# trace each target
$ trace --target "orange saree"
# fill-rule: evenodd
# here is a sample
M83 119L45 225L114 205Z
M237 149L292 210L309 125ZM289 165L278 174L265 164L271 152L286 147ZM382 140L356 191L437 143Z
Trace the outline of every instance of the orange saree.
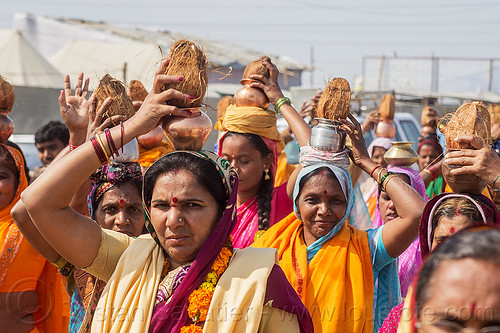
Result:
M336 236L325 243L308 264L307 259L307 247L304 241L302 221L298 220L292 213L265 232L252 246L277 248L280 266L310 313L314 324L315 332L373 332L373 277L367 233L357 229L345 223Z

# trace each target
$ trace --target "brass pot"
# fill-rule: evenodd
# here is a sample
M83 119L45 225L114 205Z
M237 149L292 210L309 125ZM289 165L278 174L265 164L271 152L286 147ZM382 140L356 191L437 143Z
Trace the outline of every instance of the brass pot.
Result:
M260 107L263 109L267 109L269 106L269 100L263 91L257 88L253 88L248 85L246 85L236 92L234 96L235 103L237 107L248 106Z
M396 128L392 120L384 119L376 125L375 130L375 136L377 137L394 138L396 134Z
M162 125L166 139L172 143L176 150L191 150L198 151L202 149L212 129L212 122L206 113L199 110L202 108L193 108L190 109L193 113L200 112L198 116L190 117L168 116L164 118Z
M445 180L453 191L455 193L466 193L474 195L478 195L482 193L486 186L486 184L481 178L477 176L472 174L460 175L454 175L450 172L452 169L462 167L460 166L452 165L448 165L443 162L442 165L442 173Z
M164 135L163 131L161 127L156 127L156 128L152 130L145 134L141 135L137 137L137 140L140 146L146 149L152 149L160 145L164 137Z
M7 113L1 113L0 116L0 143L7 143L8 139L12 134L14 130L15 127L13 121L5 114Z
M413 150L412 146L412 142L399 141L397 142L392 142L392 147L384 154L384 158L390 165L395 166L408 167L415 163L418 159L418 154Z

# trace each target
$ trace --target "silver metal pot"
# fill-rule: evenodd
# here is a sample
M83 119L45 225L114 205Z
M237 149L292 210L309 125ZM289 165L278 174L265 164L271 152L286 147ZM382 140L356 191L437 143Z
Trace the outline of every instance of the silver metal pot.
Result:
M340 127L342 123L334 121L328 119L316 118L319 123L318 125L312 128L311 133L310 146L316 149L324 151L337 152L344 150L346 138L346 134Z

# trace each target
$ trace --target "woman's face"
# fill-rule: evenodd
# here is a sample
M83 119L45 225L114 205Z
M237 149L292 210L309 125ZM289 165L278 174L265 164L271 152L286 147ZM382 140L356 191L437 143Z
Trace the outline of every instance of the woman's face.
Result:
M318 239L325 235L341 220L345 213L347 206L346 200L342 191L340 184L337 179L333 179L323 173L321 173L311 177L303 186L298 202L298 206L301 218L304 224L304 237L307 245L311 244Z
M449 218L443 215L439 220L437 226L434 231L431 248L431 252L441 243L447 238L453 234L459 231L475 224L471 219L464 215L457 215L452 218Z
M144 226L144 213L142 207L142 200L138 190L131 182L126 182L113 187L103 194L98 204L95 214L96 221L102 228L112 230L126 234L132 237L136 237L141 234Z
M422 145L419 152L418 163L420 170L422 170L425 168L440 155L436 148L431 145L427 144L423 144L425 145Z
M159 176L153 190L151 202L151 222L158 236L160 242L168 255L172 268L192 262L207 239L216 223L218 214L218 206L213 196L199 183L191 172L184 170L180 170L176 172L170 172Z
M11 203L15 196L17 189L18 181L14 173L10 169L3 165L0 165L0 209L4 209L6 207Z
M381 218L384 224L398 217L398 214L393 202L389 196L386 192L381 192L378 199L378 206L381 216ZM409 176L405 174L398 173L397 176L411 186L411 182Z
M372 158L371 158L374 163L382 165L382 167L386 168L388 164L387 162L384 158L384 154L388 151L385 148L376 146L373 149Z
M263 175L266 169L269 169L271 165L271 154L265 157L263 157L260 151L256 149L252 142L244 136L238 135L233 135L223 139L222 152L222 157L228 160L235 169L238 175L239 181L238 188L238 192L248 192L258 190Z
M429 298L423 303L419 320L424 326L419 332L456 332L465 327L477 332L480 328L500 325L500 279L496 278L500 275L500 268L498 264L470 258L455 260L445 260L440 263L429 282L428 291ZM449 330L455 327L459 329ZM436 330L436 326L441 329Z

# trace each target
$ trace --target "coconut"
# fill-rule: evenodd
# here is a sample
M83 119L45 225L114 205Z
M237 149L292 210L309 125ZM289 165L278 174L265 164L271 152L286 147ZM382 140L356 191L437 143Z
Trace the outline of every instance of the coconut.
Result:
M497 104L489 104L489 106L488 110L490 114L491 123L492 127L494 124L500 124L500 106Z
M148 94L148 93L144 86L140 81L136 80L131 80L129 83L128 90L129 88L129 94L131 101L138 101L143 102Z
M450 116L446 116L440 121L440 125L447 123L445 126L439 126L446 138L446 144L448 149L472 149L471 145L467 143L457 142L455 140L459 135L472 134L481 139L486 145L490 145L492 143L491 132L491 124L490 115L487 108L480 102L472 102L463 104Z
M436 112L433 108L429 106L425 106L422 111L421 117L421 121L422 127L425 126L435 127L437 126L436 121L434 117L434 113Z
M271 62L271 59L267 56L263 56L258 59L251 62L247 65L243 73L242 79L240 82L243 84L247 84L247 82L250 76L255 74L257 75L261 75L267 78L268 80L270 77L270 72L268 68L261 63L264 61Z
M217 108L217 119L219 119L223 118L224 115L228 106L235 103L233 96L227 95L219 100Z
M391 120L391 122L394 118L395 108L395 102L394 97L390 94L386 94L383 98L380 104L379 109L380 116L382 119Z
M13 86L9 83L1 76L0 77L0 113L4 113L4 114L9 112L12 111L13 105L14 105L15 97Z
M169 101L169 104L183 108L200 107L207 88L208 80L206 55L198 46L189 40L181 39L172 45L170 52L170 60L164 73L166 75L176 76L185 78L182 82L170 83L164 85L163 90L171 89L175 89L189 95L194 96L194 99L187 100L174 99Z
M126 89L122 82L113 78L107 73L100 81L98 87L94 90L94 95L97 101L96 111L100 108L103 102L109 97L113 100L103 117L103 121L108 118L115 115L125 115L128 119L135 113L131 98L126 94Z
M350 107L350 97L351 93L350 86L347 80L343 78L335 78L330 81L319 99L316 114L318 118L321 118L333 120L346 119L349 113Z

